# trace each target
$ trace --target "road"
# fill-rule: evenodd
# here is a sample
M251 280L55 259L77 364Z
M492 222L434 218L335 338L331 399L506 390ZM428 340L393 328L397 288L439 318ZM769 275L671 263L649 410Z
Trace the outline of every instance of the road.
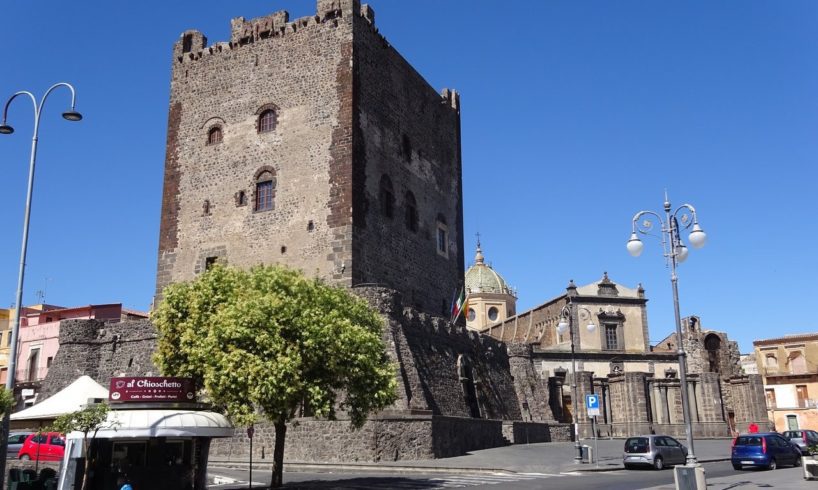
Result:
M399 474L391 473L311 473L289 472L284 474L285 488L293 489L382 490L399 489L415 489L419 490L449 488L498 489L522 490L543 488L573 490L597 489L612 490L634 490L658 487L673 489L674 477L672 470L658 471L649 470L623 470L600 472L530 473L501 474L479 473L470 474L424 473ZM740 485L742 489L763 488L809 488L817 484L801 480L801 468L779 469L773 472L751 470L737 471L726 461L704 464L708 482L730 476L721 485L707 486L719 489ZM210 489L229 490L248 487L246 470L211 468L210 478L217 475L235 480L229 484L210 485ZM269 481L269 471L260 472L254 471L254 488L264 488Z

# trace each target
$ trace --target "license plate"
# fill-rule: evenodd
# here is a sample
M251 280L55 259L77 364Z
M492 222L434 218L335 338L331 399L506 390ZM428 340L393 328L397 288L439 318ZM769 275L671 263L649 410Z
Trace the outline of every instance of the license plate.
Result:
M741 464L745 464L748 465L755 464L753 463L755 462L747 460L749 461L741 461Z

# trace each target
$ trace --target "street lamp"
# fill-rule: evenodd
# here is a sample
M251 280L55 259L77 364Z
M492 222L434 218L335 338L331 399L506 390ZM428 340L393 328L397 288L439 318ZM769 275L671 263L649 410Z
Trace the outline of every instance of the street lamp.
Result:
M15 385L15 376L17 357L17 341L21 320L21 313L25 266L34 178L40 118L45 101L54 90L60 87L67 87L71 93L71 108L62 114L63 118L69 121L80 121L82 116L75 108L76 96L74 87L67 83L61 82L50 87L45 93L38 104L35 96L30 91L19 91L12 95L6 102L3 112L2 124L0 124L0 134L13 134L14 128L7 123L7 115L9 106L13 100L19 96L26 95L32 100L34 112L34 124L31 148L27 193L25 208L23 232L15 307L15 319L11 334L9 363L7 373L6 388L13 393ZM0 454L5 455L7 451L10 422L10 410L4 414L2 428L0 432ZM0 456L0 488L4 488L6 458Z
M577 309L581 312L586 314L589 322L586 327L588 332L592 332L596 329L596 325L591 321L592 316L590 311L584 307L574 305L572 298L568 296L568 304L563 307L560 313L560 319L556 329L559 334L564 334L567 329L570 335L571 351L571 362L572 368L571 381L572 399L574 418L575 448L577 452L574 458L575 463L580 463L582 459L581 447L579 433L578 419L577 415L579 403L577 392L575 346L573 322L574 310Z
M647 235L653 227L653 219L658 220L660 224L663 253L670 266L678 351L678 357L683 413L685 423L686 439L689 450L686 463L689 467L698 465L694 450L689 398L686 374L686 355L682 338L681 321L678 294L678 279L676 270L677 264L682 263L688 256L688 249L681 240L680 227L685 230L692 228L688 238L689 244L695 248L702 248L706 241L706 235L699 224L695 208L689 204L684 204L673 210L666 193L665 195L664 210L664 218L658 213L651 211L641 211L635 214L632 221L632 233L627 243L628 253L637 258L643 250L643 244L636 232ZM643 216L647 216L642 223L637 223Z

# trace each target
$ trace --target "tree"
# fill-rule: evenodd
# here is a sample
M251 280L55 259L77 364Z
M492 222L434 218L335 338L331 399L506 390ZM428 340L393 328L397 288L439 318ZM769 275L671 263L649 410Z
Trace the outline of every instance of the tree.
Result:
M15 399L12 391L4 387L0 388L0 418L4 417L7 413L11 411L15 403Z
M316 279L305 278L300 272L278 266L258 266L247 271L216 265L191 282L168 285L163 292L163 299L151 316L159 332L155 361L165 375L192 377L203 387L214 406L225 413L235 425L248 426L255 423L260 413L275 426L275 445L271 487L281 487L286 425L301 408L319 417L334 419L336 406L349 414L353 427L360 427L370 412L387 407L396 399L395 369L386 356L382 338L384 320L364 302L344 289L331 287Z
M108 422L107 419L109 411L109 406L103 403L88 406L80 410L62 415L53 422L48 430L59 432L65 434L76 431L83 433L83 448L85 456L83 477L81 489L86 490L91 459L90 450L90 443L88 435L92 432L91 441L95 438L98 431L103 428L113 428L118 425L116 422Z

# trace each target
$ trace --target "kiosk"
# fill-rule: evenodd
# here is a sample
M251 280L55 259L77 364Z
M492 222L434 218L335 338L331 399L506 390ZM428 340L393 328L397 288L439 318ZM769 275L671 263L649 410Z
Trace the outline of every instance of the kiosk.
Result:
M96 434L88 433L88 455L84 452L83 433L73 432L66 436L66 450L59 477L58 490L80 490L86 458L90 458L88 473L88 488L94 490L116 489L116 479L121 476L127 477L135 489L168 490L205 490L209 446L212 438L233 436L233 426L223 415L207 410L205 406L195 402L195 390L191 380L183 378L149 377L112 378L109 393L110 410L106 421Z

